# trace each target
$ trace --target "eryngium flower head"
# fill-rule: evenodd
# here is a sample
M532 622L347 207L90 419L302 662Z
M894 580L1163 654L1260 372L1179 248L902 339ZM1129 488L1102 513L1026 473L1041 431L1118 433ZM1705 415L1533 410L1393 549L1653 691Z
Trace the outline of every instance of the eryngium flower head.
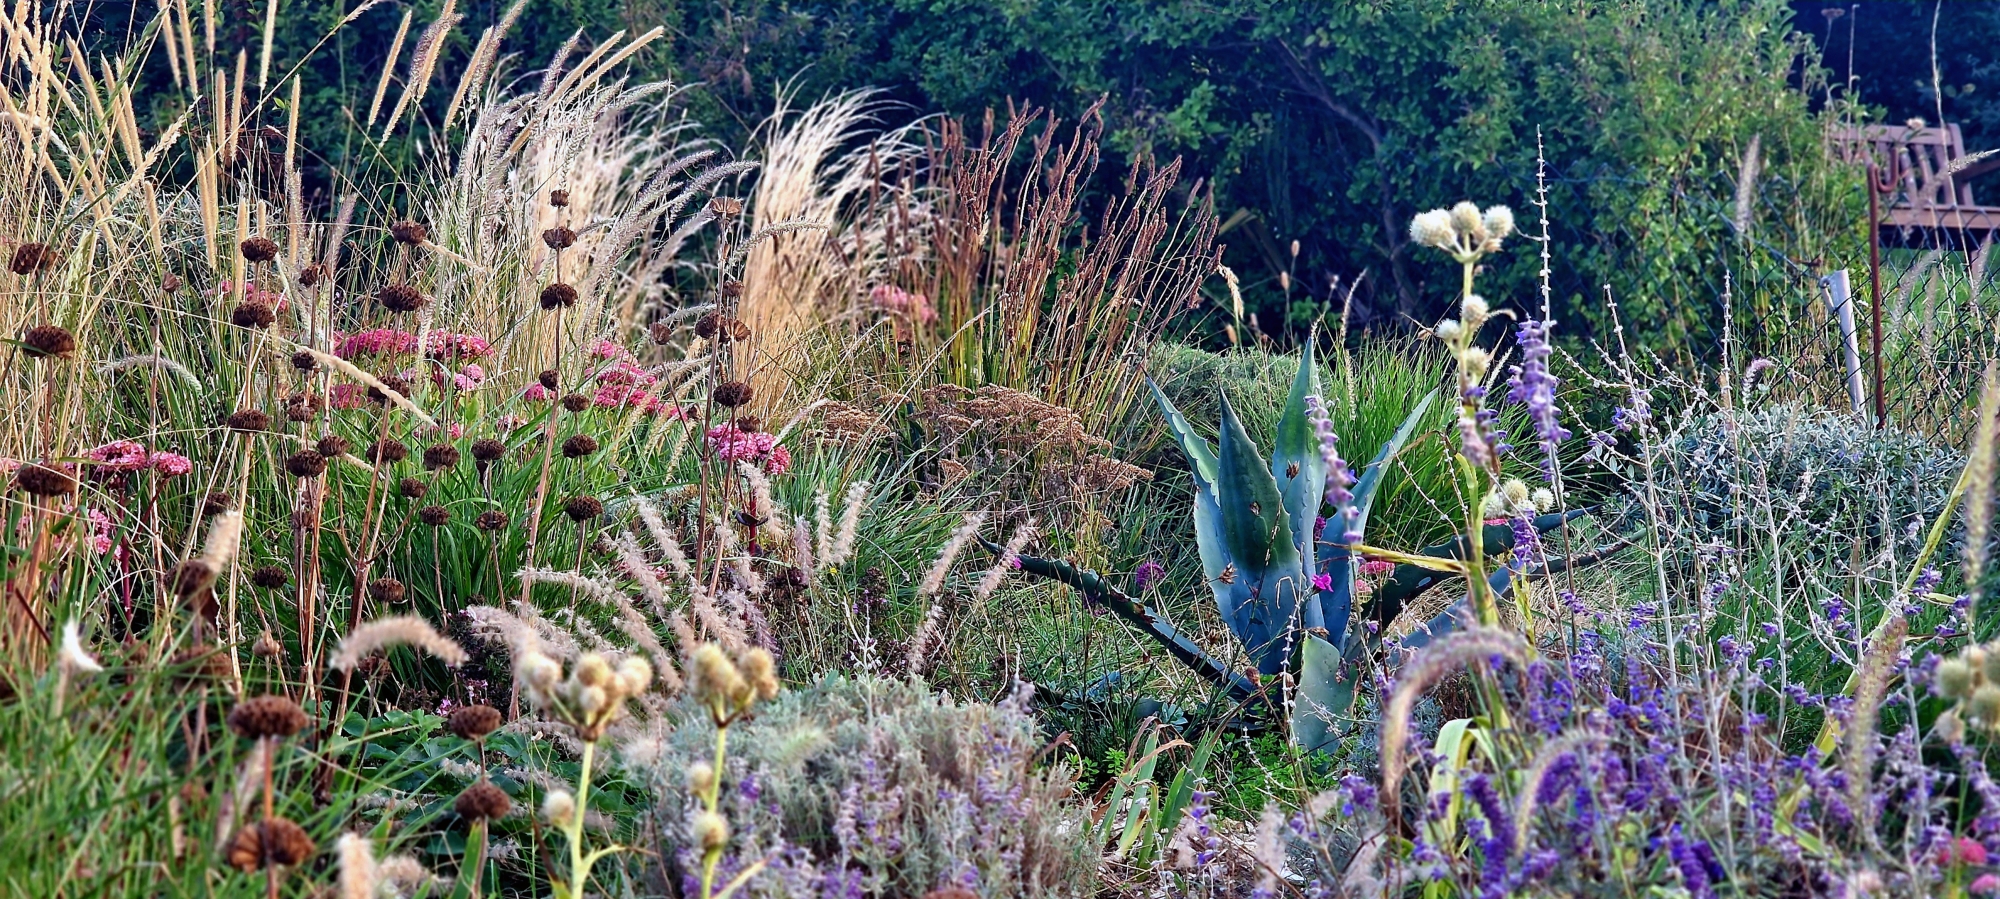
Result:
M269 238L260 236L246 239L239 244L239 248L244 258L252 264L267 262L275 258L279 249L276 243Z
M18 489L35 496L59 496L74 493L78 488L78 480L68 465L41 463L23 463L15 473L14 486Z
M471 820L497 819L506 815L511 808L511 800L504 791L487 781L481 780L460 793L454 802L453 808L461 817Z
M561 447L562 452L565 458L576 459L595 453L599 448L599 442L593 437L586 434L578 434L572 436L564 441Z
M275 312L271 306L260 302L246 302L238 305L232 310L231 320L234 325L247 328L267 328L275 322Z
M294 867L311 858L317 847L303 828L288 819L275 817L243 827L231 841L226 853L226 860L232 866L246 873L269 867Z
M542 237L546 245L552 249L564 249L574 245L577 235L575 231L566 227L558 226L558 227L544 231Z
M327 467L326 457L319 452L311 449L305 449L292 454L285 461L285 469L294 476L302 478L317 476L324 473Z
M420 291L410 285L397 283L386 285L377 292L377 300L384 307L392 312L415 312L423 308L427 301Z
M481 704L458 707L447 717L447 729L460 738L477 741L495 730L502 724L502 717L499 711L493 707Z
M390 577L376 578L368 584L370 597L379 602L391 605L401 604L406 595L406 587L400 580Z
M580 522L598 517L603 513L604 509L602 502L592 496L575 496L567 499L564 504L564 512L572 521Z
M351 444L347 439L337 435L328 435L320 439L316 445L316 450L324 456L331 457L344 455L349 451Z
M61 256L54 248L42 243L25 243L18 246L10 260L10 270L17 275L26 275L48 271L60 262Z
M506 448L504 443L494 438L482 438L472 443L471 452L476 462L487 463L497 460L503 456Z
M508 527L509 519L505 512L498 510L488 510L480 514L475 520L475 526L482 530L495 531Z
M375 441L369 446L368 453L368 458L376 464L401 462L409 456L408 446L392 438Z
M271 423L270 417L262 411L251 409L244 409L230 414L225 421L228 428L235 431L244 432L260 432L268 430Z
M293 354L290 360L293 367L302 372L310 372L316 370L319 364L317 359L312 353L302 350Z
M276 565L264 565L254 569L251 576L252 583L256 586L268 589L278 589L286 586L289 580L289 574L284 567Z
M399 482L398 491L401 496L411 499L421 499L428 493L429 485L418 477L406 477Z
M309 719L296 702L285 696L272 694L260 696L245 700L232 709L227 718L228 726L241 737L255 740L269 737L286 738L295 734L306 726Z
M428 232L426 226L412 220L404 220L392 224L390 228L391 234L398 243L409 245L422 245L427 239Z
M738 407L748 403L754 398L754 391L747 383L739 381L729 381L718 385L714 388L712 396L715 402L719 405L730 408Z
M418 520L427 526L438 527L445 525L450 521L450 514L447 507L439 505L430 505L420 509L417 514Z
M423 455L423 464L426 470L448 469L456 466L461 458L460 450L448 444L436 444L425 448Z
M30 328L22 337L24 351L30 358L69 358L76 352L77 342L73 334L64 328L53 325L41 325Z
M569 307L574 305L578 298L578 292L573 286L559 282L555 282L543 289L540 295L540 306L545 310L552 310L562 307Z
M559 372L553 369L541 371L538 376L538 381L544 389L551 391L557 390L559 385Z

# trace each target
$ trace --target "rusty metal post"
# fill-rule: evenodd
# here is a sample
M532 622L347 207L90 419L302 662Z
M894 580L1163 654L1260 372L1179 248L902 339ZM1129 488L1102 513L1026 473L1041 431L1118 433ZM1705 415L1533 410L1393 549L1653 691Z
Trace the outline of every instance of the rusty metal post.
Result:
M1882 321L1882 297L1880 273L1880 197L1893 190L1896 182L1895 162L1892 158L1890 171L1886 180L1881 168L1872 161L1867 168L1869 219L1869 273L1871 289L1871 338L1873 403L1876 428L1886 428L1886 397L1884 391L1884 371Z

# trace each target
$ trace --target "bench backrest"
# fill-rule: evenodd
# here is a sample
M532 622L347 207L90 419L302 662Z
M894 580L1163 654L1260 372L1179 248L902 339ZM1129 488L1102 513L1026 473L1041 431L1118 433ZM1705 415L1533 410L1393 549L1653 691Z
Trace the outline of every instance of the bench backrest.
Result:
M1943 209L1975 206L1968 173L1960 173L1955 177L1944 176L1953 163L1966 155L1960 128L1953 122L1939 126L1865 125L1838 129L1833 136L1839 158L1854 163L1874 162L1886 170L1891 160L1897 163L1903 203L1920 208Z

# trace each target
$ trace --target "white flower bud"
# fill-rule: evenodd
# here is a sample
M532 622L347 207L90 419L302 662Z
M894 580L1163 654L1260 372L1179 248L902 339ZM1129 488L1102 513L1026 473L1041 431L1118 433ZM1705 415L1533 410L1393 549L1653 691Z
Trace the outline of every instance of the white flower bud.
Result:
M612 668L602 656L596 653L585 653L577 661L573 675L578 682L587 686L601 687L607 684L613 676Z
M1467 326L1476 328L1483 324L1491 315L1490 306L1482 296L1475 294L1471 294L1462 303L1462 317Z
M1417 214L1412 220L1410 230L1410 238L1415 244L1448 250L1456 241L1451 214L1440 208Z
M636 655L626 657L617 668L616 675L619 689L624 695L633 696L643 693L650 685L654 674L652 666L642 657Z
M516 662L516 677L530 693L539 696L544 695L555 686L561 675L561 668L559 663L540 652L530 651L523 654Z
M606 708L609 701L609 696L603 688L598 686L584 686L577 694L577 704L587 716L594 716Z
M1543 487L1534 490L1530 498L1537 510L1545 512L1554 508L1556 503L1555 495L1549 488Z
M706 762L696 762L689 767L686 772L686 786L689 791L697 795L705 795L715 784L716 772L712 765Z
M704 852L718 850L726 844L729 837L729 824L720 814L704 811L696 814L691 825L691 830L696 842Z
M541 816L550 826L565 827L572 822L577 811L573 795L566 791L558 790L546 794L541 807Z
M1435 329L1435 334L1441 339L1448 341L1455 341L1462 333L1461 323L1455 319L1445 319Z
M1461 364L1472 378L1476 380L1483 379L1490 365L1490 356L1486 350L1480 347L1469 347L1460 356Z
M1508 206L1496 205L1486 208L1481 221L1491 241L1497 241L1503 239L1512 234L1515 228L1514 214Z
M1450 209L1451 224L1459 235L1470 239L1465 242L1473 247L1485 242L1487 236L1480 211L1476 205L1468 201L1461 201Z

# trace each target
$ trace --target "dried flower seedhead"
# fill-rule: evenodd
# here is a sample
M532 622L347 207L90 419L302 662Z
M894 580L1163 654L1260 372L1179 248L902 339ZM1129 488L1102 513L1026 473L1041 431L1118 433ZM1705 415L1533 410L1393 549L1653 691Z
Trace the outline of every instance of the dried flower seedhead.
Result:
M574 522L581 522L596 518L603 513L604 507L601 501L594 497L588 496L573 496L564 501L564 512Z
M756 416L741 416L733 420L736 428L740 431L747 434L757 433L761 430L762 420Z
M540 372L537 379L539 384L545 389L549 391L554 391L558 389L560 376L558 370L550 369Z
M302 827L288 819L275 817L246 826L234 836L225 854L228 864L246 873L270 867L296 867L311 858L316 848L314 842Z
M600 443L593 437L586 434L577 434L566 439L561 446L561 451L565 458L578 459L592 454L598 451Z
M413 246L421 245L426 242L428 235L427 226L412 220L402 220L391 225L390 230L395 241L401 244Z
M570 194L568 190L562 189L556 189L550 191L549 198L549 202L552 207L559 208L563 208L568 206L570 201Z
M311 372L317 369L319 365L317 358L310 352L302 350L293 354L290 358L292 366L297 370L303 372Z
M212 517L228 510L233 506L234 499L231 494L221 491L214 491L205 495L202 500L201 513L204 518Z
M184 560L176 568L171 577L170 585L176 595L184 598L196 594L212 585L218 574L216 568L199 558Z
M578 291L571 285L555 281L543 289L540 295L540 307L545 310L551 310L573 306L578 300Z
M744 208L744 202L739 198L720 196L716 196L711 198L708 204L709 211L718 217L727 219L742 215Z
M275 321L276 317L275 312L271 306L261 302L244 302L232 309L231 320L235 326L256 329L269 328Z
M482 530L489 531L496 531L506 528L509 523L509 518L505 512L498 510L487 510L475 518L475 526Z
M545 797L540 811L544 821L552 826L559 827L566 827L572 822L577 811L574 796L567 791L558 789L549 792Z
M574 413L585 411L591 406L591 398L579 393L572 393L562 396L560 403L565 410Z
M283 647L273 634L267 630L262 632L253 645L253 654L260 658L267 659L276 659L281 657L283 653Z
M270 416L260 410L246 409L231 413L225 420L225 424L229 429L240 432L249 433L261 432L269 429L271 422Z
M429 487L428 483L417 477L405 477L398 483L398 492L402 497L410 499L421 499L427 494Z
M737 280L732 279L723 281L720 287L720 292L723 298L728 299L735 299L741 296L744 288L743 282Z
M427 301L423 294L414 287L407 284L394 283L382 287L377 294L377 300L385 308L394 313L416 312L423 308Z
M377 379L383 386L401 395L407 396L409 392L409 380L399 375L386 375ZM368 397L378 403L386 405L390 402L388 395L379 388L370 384L365 392Z
M780 685L775 672L775 659L768 651L760 647L754 647L744 653L739 668L741 672L759 698L767 701L776 697Z
M326 265L322 263L315 263L304 267L297 273L297 280L300 286L307 288L314 287L326 278L328 273Z
M488 781L481 780L460 793L453 803L454 811L462 817L474 821L502 818L511 810L512 802L505 792Z
M502 714L493 707L481 704L464 706L454 709L447 719L447 729L460 738L470 740L480 740L500 727L502 720Z
M285 414L288 421L301 423L311 420L318 412L320 408L320 398L317 394L310 392L303 392L289 397L286 401Z
M323 474L327 467L327 459L322 453L311 449L296 451L285 460L285 469L294 476L302 478L313 477Z
M14 480L15 488L34 496L45 497L61 496L73 493L78 489L78 481L71 466L60 463L23 463L15 473Z
M61 260L61 254L49 245L41 243L24 243L18 247L11 258L10 269L15 274L23 276L47 271L55 267Z
M656 345L668 345L673 339L674 329L664 322L654 322L649 329L649 336Z
M420 522L431 527L442 527L450 522L450 513L447 507L439 505L430 505L422 508L417 512L417 517Z
M697 337L708 340L713 340L723 332L722 324L724 317L720 312L709 312L698 318L694 327L694 331Z
M386 463L392 464L400 462L407 458L409 454L408 446L392 438L374 441L367 450L367 458L372 462L378 465Z
M278 245L270 238L258 236L243 240L239 245L239 249L246 261L254 264L268 262L277 256L279 249Z
M232 731L246 739L289 738L309 724L306 714L294 700L282 695L270 694L250 698L238 704L228 715L227 722Z
M448 444L436 444L425 448L423 455L423 464L425 469L433 471L453 468L458 464L461 458L460 451L455 447Z
M754 398L754 390L747 383L739 381L728 381L716 386L713 391L712 398L719 405L732 409L749 403Z
M727 844L729 836L729 825L724 817L714 812L704 810L696 813L690 826L695 841L705 852L718 851Z
M66 329L53 325L40 325L28 329L24 334L22 340L24 353L31 358L51 358L66 359L72 357L76 352L78 345L74 335Z
M286 568L278 565L263 565L254 569L251 576L252 583L256 586L267 589L279 589L285 587L289 582L289 574Z
M401 604L406 595L406 588L403 582L393 577L381 577L371 581L368 586L370 597L378 602L391 605Z
M177 292L183 285L182 279L175 274L169 273L161 279L160 288L163 292L170 294Z
M565 249L574 245L577 238L577 232L567 227L560 226L544 231L542 235L543 241L549 248L558 250Z
M500 459L505 453L505 444L496 438L482 438L475 441L471 447L471 452L476 462L487 463Z
M351 447L350 443L346 438L336 435L328 435L321 438L317 443L316 448L319 453L328 458L347 454Z

